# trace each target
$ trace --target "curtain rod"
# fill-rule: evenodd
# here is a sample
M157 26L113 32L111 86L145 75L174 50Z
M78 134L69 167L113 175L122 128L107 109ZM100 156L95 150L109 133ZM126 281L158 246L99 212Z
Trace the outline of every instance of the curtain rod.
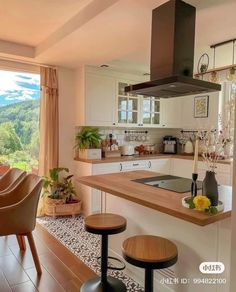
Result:
M57 67L52 65L43 64L30 61L26 61L13 58L5 57L0 57L0 62L1 60L6 61L17 62L19 63L31 65L45 67L57 69Z

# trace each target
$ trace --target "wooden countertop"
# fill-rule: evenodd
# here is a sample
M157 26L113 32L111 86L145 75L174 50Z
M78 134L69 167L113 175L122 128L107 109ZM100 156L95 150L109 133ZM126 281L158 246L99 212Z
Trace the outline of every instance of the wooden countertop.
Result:
M123 162L141 160L150 160L155 159L172 158L185 159L189 160L193 160L193 156L191 155L171 154L153 154L149 155L140 155L128 156L124 156L112 158L92 159L84 159L77 157L76 156L75 160L93 164L109 163L118 162ZM233 160L234 159L225 159L223 160L219 160L218 163L227 164L231 164ZM199 157L199 161L203 161L203 159L200 155Z
M198 225L203 226L219 221L231 216L232 202L232 188L228 186L219 186L219 199L224 202L224 211L215 215L207 214L206 213L189 209L182 206L181 199L187 195L187 193L182 194L141 184L132 180L149 177L153 177L159 175L155 172L147 171L133 171L129 172L98 175L81 177L77 179L80 183L102 191L128 200L136 203L156 210Z

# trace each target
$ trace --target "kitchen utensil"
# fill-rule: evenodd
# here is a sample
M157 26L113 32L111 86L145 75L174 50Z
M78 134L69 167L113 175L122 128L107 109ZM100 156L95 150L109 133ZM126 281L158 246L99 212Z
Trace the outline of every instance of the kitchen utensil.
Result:
M168 154L176 154L177 152L177 138L172 136L165 136L163 139L163 145L164 145L163 149L163 153Z
M134 146L132 145L124 145L122 146L121 147L121 154L124 156L130 156L134 155L135 151Z
M153 154L155 151L155 144L148 144L150 145L145 145L144 148L145 148L145 152L147 152L149 154Z

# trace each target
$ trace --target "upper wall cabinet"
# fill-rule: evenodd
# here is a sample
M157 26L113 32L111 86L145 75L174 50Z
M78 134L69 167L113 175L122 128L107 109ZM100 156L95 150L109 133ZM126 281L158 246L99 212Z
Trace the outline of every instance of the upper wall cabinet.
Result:
M129 126L137 126L139 125L140 115L140 99L139 97L125 92L125 87L133 83L126 80L122 80L117 82L116 103L116 124L122 126L122 125Z
M160 100L161 116L161 126L165 128L182 128L182 99L180 98L170 98L168 99L164 98Z
M77 90L76 99L77 106L76 107L76 118L77 126L104 126L108 127L115 126L121 126L125 127L129 126L136 127L141 124L140 120L141 116L140 111L140 97L130 94L125 93L124 89L128 84L141 82L145 80L140 80L127 81L129 76L128 74L127 79L122 80L121 76L126 77L126 74L109 70L105 71L98 68L89 68L87 71L86 67L76 71Z
M77 71L76 80L77 78L77 115L76 113L77 126L103 126L110 127L114 126L119 127L143 127L148 128L152 127L157 128L198 128L217 127L218 115L218 93L209 94L209 110L207 118L194 118L194 104L195 96L190 96L166 99L161 99L150 96L144 96L125 93L124 89L127 85L142 82L142 77L134 75L126 74L109 70L101 70L98 68L86 70L87 67Z
M148 97L125 92L124 88L129 85L135 83L135 81L119 80L117 83L116 111L116 125L118 126L153 127L160 127L160 99L153 97Z
M141 100L140 117L140 122L142 126L147 127L160 127L161 125L161 115L162 115L160 103L161 103L160 99L155 97L142 96Z
M85 91L86 101L85 99L86 107L86 124L89 125L106 126L110 126L114 125L115 121L114 113L115 103L116 81L114 78L90 73L86 73L85 86Z

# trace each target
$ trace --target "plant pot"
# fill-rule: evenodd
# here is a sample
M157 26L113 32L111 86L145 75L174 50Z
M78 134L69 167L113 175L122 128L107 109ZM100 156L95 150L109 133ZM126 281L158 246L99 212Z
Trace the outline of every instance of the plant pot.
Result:
M202 194L208 197L211 202L211 205L214 206L218 206L218 185L215 176L215 172L211 171L206 171L206 174L202 184Z
M79 158L86 159L101 159L101 152L102 154L101 149L82 149L84 150L79 150Z
M44 201L44 209L45 213L47 216L51 216L55 218L57 216L68 216L70 215L74 217L74 216L79 214L81 213L81 209L82 203L83 202L79 201L76 203L70 204L66 204L64 200L60 199L52 199L47 197Z

